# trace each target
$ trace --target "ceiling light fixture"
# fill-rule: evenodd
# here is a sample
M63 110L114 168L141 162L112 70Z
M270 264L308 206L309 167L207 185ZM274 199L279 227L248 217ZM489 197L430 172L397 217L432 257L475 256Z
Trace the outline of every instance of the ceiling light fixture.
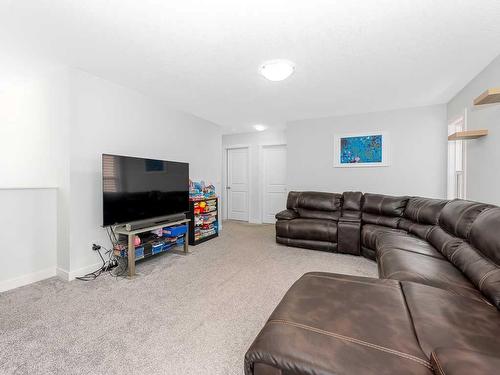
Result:
M295 69L295 65L291 61L285 60L273 60L265 63L261 65L259 70L262 75L267 79L271 81L281 81L286 79L293 73Z
M267 129L267 126L261 124L257 124L253 126L255 130L259 131L259 132L263 131Z

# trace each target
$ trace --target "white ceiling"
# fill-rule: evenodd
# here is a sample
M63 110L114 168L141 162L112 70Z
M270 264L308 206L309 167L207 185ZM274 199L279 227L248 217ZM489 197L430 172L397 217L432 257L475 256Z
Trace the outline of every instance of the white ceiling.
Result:
M500 1L496 0L270 0L106 0L0 0L0 42L23 46L33 52L133 88L164 101L167 106L189 112L225 127L225 132L242 132L251 130L253 124L260 123L282 128L286 122L301 119L445 103L500 52ZM263 61L278 58L291 59L296 65L295 75L283 82L271 82L258 75L258 67Z

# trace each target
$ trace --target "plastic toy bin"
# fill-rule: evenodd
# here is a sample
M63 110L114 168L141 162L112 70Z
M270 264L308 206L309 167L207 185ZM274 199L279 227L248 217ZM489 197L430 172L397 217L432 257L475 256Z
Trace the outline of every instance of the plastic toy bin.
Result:
M163 236L166 237L177 237L183 235L187 232L187 225L183 224L182 225L167 227L163 228Z

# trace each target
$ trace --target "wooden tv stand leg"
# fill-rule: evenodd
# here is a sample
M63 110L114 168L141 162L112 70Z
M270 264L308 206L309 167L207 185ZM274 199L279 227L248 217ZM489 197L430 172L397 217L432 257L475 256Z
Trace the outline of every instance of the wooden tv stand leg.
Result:
M184 242L183 249L185 254L187 255L189 252L189 233L189 222L185 224L188 226L188 229L184 235Z
M128 238L128 249L127 253L128 257L128 273L129 277L131 277L135 276L135 250L134 239L135 235L129 233Z

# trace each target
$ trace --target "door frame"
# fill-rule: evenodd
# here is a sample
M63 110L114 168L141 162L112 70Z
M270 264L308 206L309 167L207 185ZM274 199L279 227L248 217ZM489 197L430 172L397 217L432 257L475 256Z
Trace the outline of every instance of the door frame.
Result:
M250 200L251 194L251 179L252 175L251 170L251 149L249 144L237 144L231 145L224 146L223 159L223 178L221 210L222 210L222 219L229 220L228 209L228 196L226 187L228 182L228 156L229 150L238 149L247 149L248 186L247 203L248 210L247 215L247 222L250 222L251 198Z
M264 209L265 187L265 181L264 158L264 149L268 147L279 146L284 146L287 151L287 170L288 168L288 154L287 143L283 142L278 142L274 143L267 143L259 144L259 166L260 164L259 173L259 190L260 212L260 223L264 223ZM286 181L287 191L288 195L288 181Z
M457 198L457 176L456 165L455 165L458 146L461 148L461 160L462 164L461 168L462 182L462 195L461 199L467 199L467 188L468 182L467 177L467 158L468 142L463 140L461 141L448 141L447 164L447 199L453 199ZM461 131L466 131L468 128L468 108L464 108L459 115L452 117L452 120L447 122L447 132L450 133L450 127L452 127L454 132L456 131L455 127L459 124L463 125ZM453 167L453 171L451 169L450 162L450 158L454 158ZM453 147L452 156L450 153L450 142L453 142ZM450 184L453 188L453 192L450 191ZM453 172L453 176L449 176L451 172Z

